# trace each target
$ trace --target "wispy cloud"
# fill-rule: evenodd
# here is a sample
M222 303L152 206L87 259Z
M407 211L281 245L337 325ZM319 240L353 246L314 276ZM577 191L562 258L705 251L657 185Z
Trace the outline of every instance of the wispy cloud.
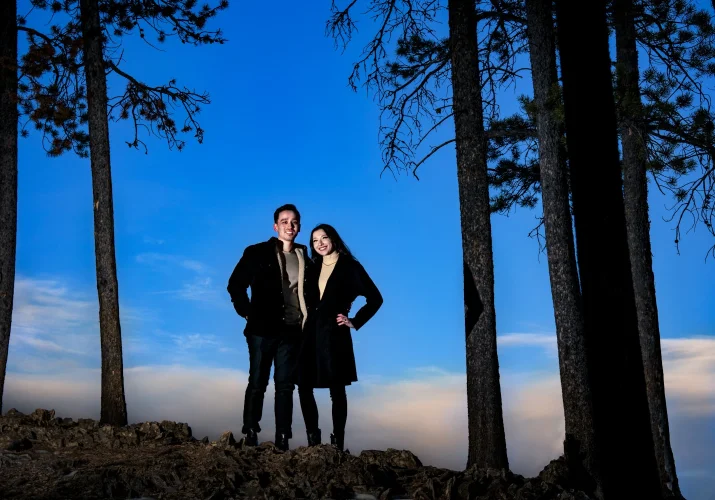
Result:
M174 255L154 252L149 252L147 253L142 253L136 256L135 260L140 263L149 265L161 269L167 269L167 265L171 267L177 266L185 269L199 273L207 272L210 269L205 264L196 260Z
M538 347L542 349L549 357L553 357L557 356L557 341L555 333L508 333L497 336L497 344L499 348L529 348Z
M86 354L84 352L72 349L66 346L60 345L55 342L48 340L44 340L35 336L29 335L21 335L16 338L18 343L27 345L40 350L59 353L82 354Z
M211 278L207 277L200 278L198 277L191 282L183 284L181 288L175 292L178 297L185 300L207 302L217 301L220 298L218 292L213 285Z
M70 286L59 279L49 279L39 280L18 276L16 282L9 362L9 370L48 373L61 361L72 362L74 366L96 366L99 362L100 343L98 309L96 292ZM217 353L222 346L215 336L193 332L185 334L176 332L166 333L160 329L161 320L147 307L132 307L120 304L124 356L152 355L162 359L178 359L187 360L187 352L198 349L214 349Z
M673 398L678 398L677 412L696 415L715 414L715 337L697 337L693 338L662 338L661 345L666 388ZM511 333L502 335L497 338L499 348L534 347L541 347L549 354L557 355L556 334ZM519 379L524 380L521 374Z
M192 280L193 281L182 283L180 289L168 290L154 292L154 294L175 296L183 300L209 303L219 301L219 292L213 287L211 278L207 277L197 277Z
M58 280L50 279L39 280L18 276L15 283L15 289L11 343L11 348L21 351L29 349L37 352L75 354L80 355L90 353L98 344L97 330L98 312L97 300L87 295L71 291Z
M145 236L143 240L145 244L156 245L163 245L165 242L165 240L151 237L147 236Z
M500 347L505 347L514 346L518 347L525 346L540 346L551 349L556 347L556 334L530 333L506 333L498 336L497 341Z
M76 327L83 323L89 314L96 312L97 308L96 304L88 298L68 291L67 287L56 280L42 280L30 279L18 276L15 283L15 288L13 318L13 325L32 333L59 324L69 327Z
M213 284L210 267L199 261L175 255L151 252L137 255L135 260L139 263L145 264L159 271L174 274L177 268L190 271L192 275L188 279L184 278L178 288L158 291L154 293L172 295L183 300L208 303L219 301L219 293Z
M239 351L238 349L231 347L220 347L219 350L219 352L224 353L238 353Z
M704 415L715 415L715 337L700 337L681 339L663 339L661 345L664 369L666 390L679 400L674 411L693 416Z
M215 335L196 334L173 335L172 339L175 345L181 350L195 350L207 348L207 347L216 348L220 346L220 344L217 340Z

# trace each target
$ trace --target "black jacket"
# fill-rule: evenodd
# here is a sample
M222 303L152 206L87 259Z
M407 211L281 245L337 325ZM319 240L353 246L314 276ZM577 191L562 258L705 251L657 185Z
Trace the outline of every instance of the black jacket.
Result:
M235 268L229 280L227 289L237 313L248 320L243 334L276 337L285 332L284 322L283 271L278 252L282 249L282 242L273 236L270 240L247 247ZM310 261L307 257L307 249L304 245L293 244L302 267L299 271L298 295L305 322L307 311L307 303L305 299L305 282ZM252 298L249 299L247 290L250 285Z
M349 256L341 255L338 260L327 282L321 300L318 286L321 264L313 265L308 271L306 284L309 315L304 330L304 337L300 356L298 384L309 387L329 387L333 385L348 385L358 379L350 329L346 326L338 326L336 321L339 312L348 316L353 302L359 296L365 296L366 302L350 320L358 331L381 307L383 299L378 289L361 264Z

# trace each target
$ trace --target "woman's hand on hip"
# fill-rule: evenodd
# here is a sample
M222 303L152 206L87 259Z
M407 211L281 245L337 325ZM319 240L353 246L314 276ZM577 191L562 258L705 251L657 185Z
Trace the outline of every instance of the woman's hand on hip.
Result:
M352 323L348 317L342 314L338 314L337 318L337 322L339 326L347 326L350 328L354 328L353 324Z

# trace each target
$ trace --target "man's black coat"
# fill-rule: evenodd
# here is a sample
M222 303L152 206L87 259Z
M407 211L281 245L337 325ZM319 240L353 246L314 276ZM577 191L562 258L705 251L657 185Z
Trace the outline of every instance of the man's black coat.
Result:
M279 253L282 249L282 242L273 236L270 240L247 247L229 279L227 290L230 294L236 313L248 320L243 334L267 337L278 337L284 333L285 308L283 292L283 270ZM310 262L307 256L307 249L304 245L294 244L300 267L299 272L298 294L304 321L307 313L304 284ZM249 285L251 290L250 300L247 291Z

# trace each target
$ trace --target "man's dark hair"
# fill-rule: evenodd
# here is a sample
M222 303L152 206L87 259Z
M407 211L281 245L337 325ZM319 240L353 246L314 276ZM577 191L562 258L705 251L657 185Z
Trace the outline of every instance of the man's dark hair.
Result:
M299 223L301 218L300 213L294 204L285 204L276 209L274 213L274 223L277 223L279 215L282 211L290 211L294 212Z

